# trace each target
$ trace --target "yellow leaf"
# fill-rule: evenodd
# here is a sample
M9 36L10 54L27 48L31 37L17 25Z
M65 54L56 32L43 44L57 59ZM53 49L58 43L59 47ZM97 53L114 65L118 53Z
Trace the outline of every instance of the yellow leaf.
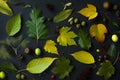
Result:
M104 42L105 38L105 33L109 32L107 30L107 29L104 24L95 24L91 26L90 29L90 33L91 37L95 37L96 40L101 43Z
M75 38L78 36L72 31L69 30L72 28L68 27L62 27L60 30L60 34L57 39L57 41L61 46L65 46L70 45L68 46L72 45L76 45L76 43L74 39Z
M10 8L6 2L7 1L1 0L0 1L0 12L2 13L10 16L13 15L11 8Z
M55 45L57 44L55 42L51 40L47 40L45 46L44 45L44 50L49 53L56 54L58 54L58 51Z
M85 64L91 64L95 63L94 57L88 52L84 51L77 51L79 52L75 52L72 54L71 55L78 61Z
M98 14L96 7L97 6L95 6L91 4L87 4L87 7L84 8L77 12L84 16L90 18L87 20L90 20L96 18Z

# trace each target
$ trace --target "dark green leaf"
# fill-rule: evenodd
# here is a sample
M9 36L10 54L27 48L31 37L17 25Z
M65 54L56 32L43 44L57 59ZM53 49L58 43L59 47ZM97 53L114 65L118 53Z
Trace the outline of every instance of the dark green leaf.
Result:
M114 67L110 61L107 61L103 63L99 69L97 73L97 75L102 76L104 76L104 80L108 80L115 72L115 68Z
M54 20L54 22L58 23L63 21L67 19L71 14L73 10L71 9L66 9L68 10L64 10L60 12L55 16L53 20Z
M1 46L0 49L0 59L11 59L12 58L11 55L10 55L5 47L6 46Z
M62 79L63 79L67 76L69 76L69 74L72 70L73 68L74 67L70 65L70 60L65 58L66 57L62 57L62 58L56 61L56 66L57 67L53 68L52 72L55 74L59 74L59 78Z
M117 55L116 48L115 44L111 44L110 48L108 50L107 54L112 57L116 57Z
M44 21L45 21L44 17L42 17L41 13L42 15L41 11L35 8L31 11L30 15L31 21L28 20L26 23L27 28L28 26L28 31L29 37L34 38L38 40L39 39L45 39L48 33L48 29L45 24Z
M16 72L17 70L14 65L10 62L4 62L0 64L0 69L7 72Z
M78 35L79 38L78 42L81 48L88 50L91 48L91 41L86 32L81 29L80 28Z

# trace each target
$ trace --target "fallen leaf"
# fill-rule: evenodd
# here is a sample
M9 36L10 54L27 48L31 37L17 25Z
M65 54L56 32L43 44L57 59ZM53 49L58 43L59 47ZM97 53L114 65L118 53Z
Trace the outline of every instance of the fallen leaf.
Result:
M103 43L105 39L105 33L109 32L108 31L105 25L103 24L93 24L90 28L89 32L90 32L91 37L95 37L95 38L98 42Z
M104 80L108 80L115 72L115 68L114 67L110 61L107 61L103 63L96 74L100 76L104 76Z
M62 46L67 46L68 43L69 47L71 45L76 45L76 43L74 39L75 38L78 36L72 31L69 30L72 28L65 26L67 27L63 27L61 28L59 34L60 32L60 34L57 39L57 42Z
M98 13L96 8L97 7L92 4L87 4L87 7L84 8L77 12L86 17L88 17L88 20L91 20L97 17Z
M26 70L31 73L33 74L37 74L41 73L47 69L53 62L53 61L57 59L58 58L45 57L43 58L39 58L31 60L27 65L27 66Z
M45 46L44 45L44 50L48 52L48 53L57 54L58 56L58 51L55 45L57 44L52 40L47 40Z
M0 12L9 16L12 16L13 14L12 10L11 9L6 2L7 1L1 0L0 1Z
M70 55L72 56L78 61L85 64L91 64L95 63L94 57L88 52L84 51L77 51L79 52L75 52Z

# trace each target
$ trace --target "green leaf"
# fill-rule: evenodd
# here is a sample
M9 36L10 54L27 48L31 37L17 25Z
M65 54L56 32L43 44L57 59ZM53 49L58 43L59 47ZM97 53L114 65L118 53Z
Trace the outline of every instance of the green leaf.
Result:
M12 55L10 55L5 47L6 46L1 46L0 49L0 59L6 59L4 60L9 59L13 58L10 56Z
M4 62L0 63L0 69L7 72L16 72L17 70L15 66L10 62Z
M73 10L71 9L66 9L68 10L64 10L60 12L55 16L53 20L54 20L54 22L58 23L63 21L67 19L71 14Z
M52 72L55 74L58 74L60 79L65 79L63 78L68 77L73 68L74 67L70 65L70 60L64 57L62 57L62 58L56 61L56 66L57 67L53 68Z
M6 27L6 31L9 36L13 36L20 31L21 27L21 19L20 14L18 14L12 18L7 22Z
M78 35L79 39L78 42L81 47L82 48L88 50L91 48L91 41L86 32L81 29L80 28Z
M29 37L34 38L38 40L39 39L45 39L48 33L48 29L45 24L44 21L45 21L44 16L43 18L41 14L43 13L41 11L35 8L31 11L30 15L31 21L28 20L26 23L27 28L28 26L28 31Z
M0 12L9 16L12 16L13 14L12 10L11 9L8 5L5 0L0 0Z
M67 26L64 27L62 27L59 32L60 34L57 39L57 41L61 46L65 46L69 45L69 46L73 45L77 45L74 39L75 38L78 36L72 31L71 30L70 32L71 28Z
M115 44L111 44L110 48L108 50L107 54L112 57L116 57L117 55L116 48Z
M47 69L53 62L53 61L57 59L58 58L45 57L44 58L40 58L31 60L27 65L27 66L26 70L29 70L27 71L33 74L37 74L41 73Z
M72 56L78 61L85 64L91 64L95 63L94 57L88 52L84 51L77 51L79 52L75 52L72 54L70 55Z
M102 76L104 76L104 80L108 80L115 72L115 68L114 67L110 61L107 61L103 63L99 69L97 73L97 75Z

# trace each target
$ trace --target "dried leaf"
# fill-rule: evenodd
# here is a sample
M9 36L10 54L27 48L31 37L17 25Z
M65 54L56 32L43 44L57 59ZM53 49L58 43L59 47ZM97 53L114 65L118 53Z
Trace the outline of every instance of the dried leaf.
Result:
M62 46L67 46L67 43L70 47L72 45L76 45L76 43L74 39L75 38L78 36L72 31L69 30L72 28L65 26L67 27L63 27L61 28L59 34L60 32L60 34L57 39L57 42Z
M84 8L77 12L84 16L90 18L87 20L91 20L97 17L98 13L96 8L97 7L92 4L87 4L87 7Z
M48 53L57 54L58 56L58 51L55 45L57 44L52 40L47 40L45 46L44 45L44 50L48 52Z
M78 61L85 64L91 64L95 63L94 57L88 52L84 51L77 51L79 52L75 52L70 55L72 56Z
M93 24L90 28L89 32L90 32L91 37L95 37L95 38L98 42L103 43L105 39L105 33L109 32L108 31L104 24Z

